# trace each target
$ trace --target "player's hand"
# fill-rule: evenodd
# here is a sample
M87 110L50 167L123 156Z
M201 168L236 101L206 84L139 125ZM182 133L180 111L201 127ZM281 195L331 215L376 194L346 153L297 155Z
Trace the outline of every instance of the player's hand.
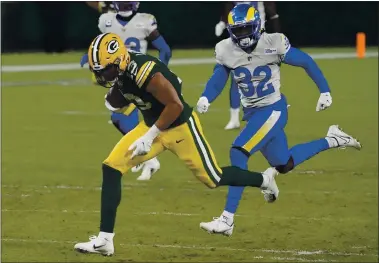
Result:
M197 110L199 113L203 113L207 112L210 105L207 98L203 96L202 98L201 96L197 103Z
M131 160L132 159L136 156L146 155L151 150L154 139L158 136L161 131L156 127L158 126L153 125L145 134L132 143L128 149L129 151L133 151L131 156Z
M225 22L221 21L217 24L216 23L215 30L215 35L219 37L220 36L221 36L223 32L226 27L226 26Z
M87 62L88 64L88 54L87 53L83 55L80 61L80 64L82 68Z
M332 102L332 98L329 92L324 92L326 93L321 93L318 101L316 107L316 112L318 112L322 110L324 110L331 106Z
M137 139L134 143L132 143L128 149L128 150L133 151L131 157L132 160L135 156L139 156L146 155L151 149L153 141L153 139L149 138L146 134L141 137Z

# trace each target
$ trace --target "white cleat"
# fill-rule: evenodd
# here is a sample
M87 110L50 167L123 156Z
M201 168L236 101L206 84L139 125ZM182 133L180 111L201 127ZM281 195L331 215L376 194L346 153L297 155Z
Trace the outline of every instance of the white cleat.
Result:
M230 120L227 125L226 125L224 129L226 130L239 129L240 127L240 123L237 119L237 121L234 121Z
M263 187L262 185L261 190L263 191L261 191L264 195L264 199L269 203L271 203L275 202L278 197L279 194L279 190L276 183L275 178L278 173L276 169L271 167L272 168L268 168L265 172L264 170L263 175L266 179L267 177L267 186Z
M74 247L75 250L81 253L90 253L101 254L105 256L110 256L114 254L114 249L113 240L112 238L108 238L100 237L100 235L98 236L92 236L88 239L91 241L82 243L77 243Z
M156 157L145 162L143 166L141 175L136 179L142 181L150 180L153 174L155 174L160 168L160 163L157 159Z
M342 129L337 125L333 125L328 128L327 138L329 138L335 140L337 149L338 148L342 148L343 149L347 147L352 147L356 149L360 150L362 147L359 141L350 135L342 131Z
M214 220L210 222L201 222L200 224L200 228L206 231L211 234L221 234L227 236L231 236L233 231L234 225L234 221L230 224L228 224L227 219L225 216L220 216L222 217L217 217L213 218Z
M142 163L137 165L133 167L132 167L131 171L134 173L135 173L141 170L143 167L145 163L145 162Z

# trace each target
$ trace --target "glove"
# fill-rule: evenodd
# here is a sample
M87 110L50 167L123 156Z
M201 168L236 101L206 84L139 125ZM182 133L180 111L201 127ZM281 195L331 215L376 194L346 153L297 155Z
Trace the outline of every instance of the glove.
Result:
M226 27L226 26L225 22L221 21L217 24L216 23L215 30L215 35L219 37L220 36L221 36L223 32Z
M159 135L160 131L154 124L145 134L132 143L128 149L129 151L133 151L131 157L132 160L135 156L139 156L146 155L151 150L152 144L155 138Z
M321 93L318 101L316 107L316 112L318 112L322 110L324 110L331 106L332 102L332 98L329 92L324 92L326 93Z
M80 61L80 64L82 68L87 62L88 64L88 54L87 53L83 55Z
M201 97L200 97L197 103L197 110L199 113L203 113L207 112L210 105L208 101L207 97L203 97L205 96Z

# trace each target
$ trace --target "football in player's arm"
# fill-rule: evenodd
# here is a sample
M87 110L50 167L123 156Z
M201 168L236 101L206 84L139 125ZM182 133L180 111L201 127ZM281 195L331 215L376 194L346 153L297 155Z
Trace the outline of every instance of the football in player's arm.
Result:
M159 57L162 62L167 65L171 57L171 51L165 40L158 30L156 18L152 14L141 13L137 12L139 7L139 2L131 1L127 2L123 1L113 2L113 7L117 13L112 12L104 13L99 17L98 26L99 30L103 33L114 33L120 36L120 37L129 49L137 52L146 53L147 49L147 42L151 42L153 46L159 50ZM137 126L138 122L138 111L134 105L131 105L120 113L111 113L111 120L113 124L122 134L126 134ZM149 180L156 171L160 168L160 162L155 158L132 169L133 173L142 170L141 174L136 180ZM88 55L84 55L81 63L82 65L88 61Z
M89 242L75 244L75 249L81 252L110 255L114 253L113 237L117 208L121 200L121 178L130 168L154 157L166 150L173 152L178 158L182 160L198 179L211 189L223 185L248 186L271 190L275 199L279 191L274 176L271 172L257 173L231 166L219 168L214 154L204 135L200 122L196 114L183 98L182 93L182 81L159 60L151 56L127 51L121 39L115 34L106 33L99 36L93 40L88 51L90 68L100 83L106 86L107 82L115 83L106 97L106 107L116 112L131 103L137 106L142 113L144 120L134 129L122 137L102 164L103 180L101 194L101 209L100 232L97 237L91 238Z

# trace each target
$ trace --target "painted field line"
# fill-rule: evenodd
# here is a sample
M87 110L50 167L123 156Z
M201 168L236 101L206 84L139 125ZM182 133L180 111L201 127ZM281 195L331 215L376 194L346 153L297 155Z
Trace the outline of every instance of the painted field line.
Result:
M45 71L53 71L76 70L86 70L88 71L87 67L81 68L79 63L68 63L64 64L55 64L33 65L16 65L10 66L2 65L1 71L5 73L8 72L22 72ZM216 62L214 58L191 58L177 59L173 58L175 59L170 60L170 66L191 65L214 64ZM342 52L340 53L330 53L310 54L314 59L319 60L328 60L341 59L356 58L356 52ZM378 57L378 52L367 52L366 55L367 58L374 57Z
M8 185L4 184L6 185L1 185L2 188L20 188L19 190L26 192L37 192L45 190L55 190L53 189L62 190L68 190L91 191L101 191L101 187L94 187L76 186L68 185L46 186L22 185ZM180 191L197 192L207 192L212 191L225 192L229 191L226 189L211 189L205 188L201 189L185 188L181 188ZM148 188L148 183L143 184L141 183L129 183L123 185L123 189L130 189L134 187L141 188ZM325 191L311 190L307 190L307 193L320 194L345 194L337 191ZM304 191L287 191L282 193L288 194L299 195L304 194ZM377 193L366 192L362 194L369 196L375 195L379 194ZM159 188L160 191L169 191L174 188ZM306 170L303 174L309 174ZM295 175L299 172L294 172ZM198 184L200 182L194 181Z
M254 218L274 219L283 220L298 220L306 222L313 221L347 221L366 222L369 220L363 220L359 218L348 218L340 217L342 218L330 217L307 217L287 216L283 216L277 215L272 217L268 216L254 215ZM2 209L1 212L4 213L64 213L62 214L69 213L78 214L82 213L85 214L98 214L101 212L98 210L75 210L65 209L59 210L37 209ZM203 214L182 212L162 212L156 211L154 212L139 212L131 213L132 215L143 216L163 216L186 217L203 217ZM251 215L241 214L236 214L235 217L247 217L251 218Z
M227 251L253 252L273 254L290 254L294 256L326 255L333 256L340 256L344 257L351 256L358 256L377 257L377 255L373 254L358 253L350 252L340 252L324 250L316 250L310 251L299 249L286 250L274 249L254 249L256 248L248 249L239 248L223 247L214 247L204 246L188 245L154 244L133 244L131 243L127 244L121 243L120 246L127 247L153 247L162 248L183 249L206 250L214 251L218 251L222 250ZM47 240L24 239L10 238L2 238L1 240L5 242L21 242L44 243L50 243L73 244L79 241L69 241ZM311 262L311 259L307 259L307 261ZM321 260L317 260L318 263Z

